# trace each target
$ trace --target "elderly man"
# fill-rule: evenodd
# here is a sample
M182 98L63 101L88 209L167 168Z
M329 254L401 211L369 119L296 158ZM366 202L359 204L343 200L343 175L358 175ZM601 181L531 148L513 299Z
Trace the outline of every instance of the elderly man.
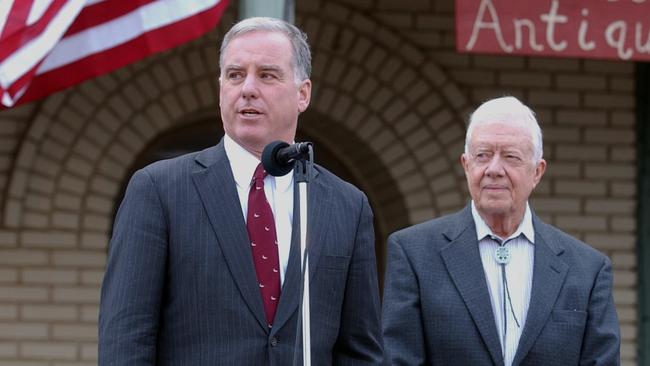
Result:
M542 134L533 112L514 97L503 97L486 102L472 114L466 136L465 151L461 158L472 200L463 211L423 223L392 234L389 239L388 258L384 297L383 328L386 355L389 365L465 365L524 366L619 365L620 342L618 322L612 296L612 277L610 259L589 246L542 222L529 207L528 198L544 174L546 163L542 158Z
M225 135L221 142L203 151L152 164L134 173L116 218L102 290L99 320L99 365L219 365L246 366L303 364L298 332L300 315L300 255L294 174L277 177L268 176L260 164L260 156L265 146L276 139L291 143L295 136L299 114L307 108L311 94L311 57L305 34L289 23L271 18L248 18L236 24L225 36L221 47L219 103ZM311 359L313 365L379 365L382 361L380 311L371 210L364 193L317 165L309 188L309 252L311 295Z

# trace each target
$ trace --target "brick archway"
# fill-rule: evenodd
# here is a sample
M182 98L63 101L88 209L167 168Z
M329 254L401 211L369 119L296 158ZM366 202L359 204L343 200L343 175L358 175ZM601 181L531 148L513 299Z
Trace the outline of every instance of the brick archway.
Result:
M9 197L5 205L5 224L9 227L20 227L105 233L109 224L106 216L130 160L157 134L172 126L195 120L197 115L211 117L217 114L216 67L218 31L180 48L86 83L74 90L56 95L45 101L32 123L18 155L18 162L10 180ZM458 183L462 176L454 167L462 144L463 124L461 117L467 101L441 69L406 41L358 13L347 12L347 17L332 20L322 17L322 11L316 10L300 15L299 19L310 36L314 51L314 92L312 108L352 133L375 152L397 184L408 209L409 222L416 222L457 208L462 202Z
M9 180L2 224L11 232L12 248L3 250L2 254L16 269L14 306L25 310L20 330L31 334L26 338L51 342L52 360L92 361L96 345L96 315L113 205L134 158L157 136L170 129L202 119L218 120L217 63L219 37L234 20L230 10L224 16L220 28L208 35L184 46L88 82L39 103L23 139ZM318 134L329 149L343 153L363 151L379 163L360 167L363 156L347 161L349 168L361 168L360 177L365 180L380 206L378 215L387 223L399 215L407 223L413 223L457 209L463 204L462 172L454 168L462 146L466 100L444 71L406 39L359 13L330 4L314 2L317 7L298 9L298 22L309 34L314 52L313 103L301 124L307 133ZM365 149L355 149L355 144L362 144Z

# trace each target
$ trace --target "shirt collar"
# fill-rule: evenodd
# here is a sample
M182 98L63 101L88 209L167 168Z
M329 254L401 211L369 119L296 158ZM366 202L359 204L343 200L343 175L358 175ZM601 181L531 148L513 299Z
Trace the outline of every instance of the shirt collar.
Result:
M534 245L534 231L532 223L532 214L527 201L524 216L517 229L507 240L518 237L523 234L530 243ZM481 217L476 208L474 201L472 199L471 204L471 211L475 223L477 235L477 240L480 241L487 236L493 237L497 237Z
M230 161L230 165L236 184L240 187L249 187L251 183L254 172L260 162L257 158L248 151L242 147L226 134L224 136L224 148L229 161ZM270 176L271 178L275 178L276 189L282 192L289 188L293 181L293 170L283 176L275 177Z

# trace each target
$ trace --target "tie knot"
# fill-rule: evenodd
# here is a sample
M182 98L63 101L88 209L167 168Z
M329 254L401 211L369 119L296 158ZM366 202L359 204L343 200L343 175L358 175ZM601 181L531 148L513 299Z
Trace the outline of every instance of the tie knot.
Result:
M253 175L253 181L260 182L262 182L267 175L268 174L264 169L262 164L260 163L257 167Z

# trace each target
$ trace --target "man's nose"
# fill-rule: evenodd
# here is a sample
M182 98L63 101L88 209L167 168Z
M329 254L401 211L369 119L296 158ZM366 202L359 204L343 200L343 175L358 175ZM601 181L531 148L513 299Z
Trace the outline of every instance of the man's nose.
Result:
M259 94L258 86L257 81L254 75L247 75L245 79L242 84L241 94L244 99L257 98Z
M504 174L504 167L502 158L497 154L495 154L490 161L486 169L486 175L491 176L500 176Z

